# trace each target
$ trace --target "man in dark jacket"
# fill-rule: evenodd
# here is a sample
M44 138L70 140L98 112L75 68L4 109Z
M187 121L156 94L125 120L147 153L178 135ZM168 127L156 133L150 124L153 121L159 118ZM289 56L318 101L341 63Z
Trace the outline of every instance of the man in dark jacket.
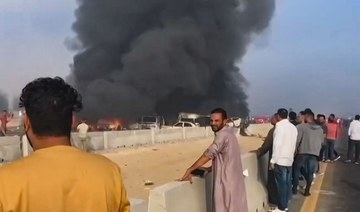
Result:
M275 124L278 122L277 118L277 114L274 114L271 119L271 124L274 126L269 131L262 145L256 152L258 158L262 157L263 156L268 152L269 152L269 161L272 156L273 142L273 136L275 128ZM270 205L274 206L274 209L277 204L277 194L278 196L277 191L275 180L274 171L268 169L268 175L267 184L268 196Z
M289 121L295 126L296 126L300 123L297 121L297 114L295 112L291 111L289 114Z

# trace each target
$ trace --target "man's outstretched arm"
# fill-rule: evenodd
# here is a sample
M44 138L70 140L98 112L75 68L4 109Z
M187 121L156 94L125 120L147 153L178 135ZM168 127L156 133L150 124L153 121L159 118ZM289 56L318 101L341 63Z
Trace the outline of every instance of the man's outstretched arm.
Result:
M227 140L222 134L220 134L216 136L214 142L207 148L202 156L188 169L187 170L184 175L180 180L183 181L190 181L192 184L192 176L191 172L198 168L202 167L202 166L210 160L214 159L223 149Z
M201 167L205 164L210 160L212 160L208 157L204 155L206 154L204 154L189 168L188 168L184 175L180 180L183 181L190 181L192 184L192 176L191 172Z

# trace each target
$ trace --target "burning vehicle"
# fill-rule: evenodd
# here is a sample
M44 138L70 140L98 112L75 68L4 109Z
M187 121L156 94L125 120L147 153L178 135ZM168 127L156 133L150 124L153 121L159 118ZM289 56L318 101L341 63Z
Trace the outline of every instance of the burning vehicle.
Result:
M109 131L124 130L124 121L120 120L122 119L113 118L111 119L100 119L96 121L86 121L86 122L89 126L89 131ZM82 119L79 118L75 116L73 118L73 125L72 127L73 131L76 131L78 125L81 123Z
M95 129L97 131L111 131L122 130L124 129L122 121L118 119L100 119L97 123Z

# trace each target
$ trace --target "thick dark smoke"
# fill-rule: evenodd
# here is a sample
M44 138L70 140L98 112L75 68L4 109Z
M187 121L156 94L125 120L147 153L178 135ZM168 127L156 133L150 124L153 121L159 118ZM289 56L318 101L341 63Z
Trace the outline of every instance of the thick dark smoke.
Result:
M83 95L85 104L84 115L90 118L101 118L118 117L128 119L132 119L142 115L157 114L174 117L179 112L195 112L206 114L215 107L225 107L231 115L245 116L248 114L247 99L243 86L246 81L235 64L242 58L253 33L258 33L268 26L274 10L275 5L274 0L80 0L73 29L77 34L77 38L72 47L77 49L78 53L74 58L71 78Z
M14 110L18 110L21 109L19 105L20 101L20 96L16 96L12 98L12 107Z
M0 109L1 111L6 110L8 110L9 106L9 102L8 97L6 94L1 91L0 92Z

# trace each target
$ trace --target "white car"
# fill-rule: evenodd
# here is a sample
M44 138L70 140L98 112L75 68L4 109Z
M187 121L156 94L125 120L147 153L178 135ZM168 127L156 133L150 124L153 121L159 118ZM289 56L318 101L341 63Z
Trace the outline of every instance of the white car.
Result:
M233 127L240 127L241 122L241 118L237 117L233 117L229 119L228 122L228 126Z
M200 124L196 123L195 124L191 122L180 121L173 125L173 127L198 127L199 125Z

